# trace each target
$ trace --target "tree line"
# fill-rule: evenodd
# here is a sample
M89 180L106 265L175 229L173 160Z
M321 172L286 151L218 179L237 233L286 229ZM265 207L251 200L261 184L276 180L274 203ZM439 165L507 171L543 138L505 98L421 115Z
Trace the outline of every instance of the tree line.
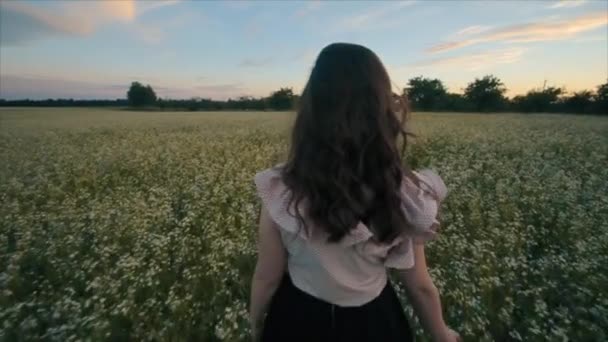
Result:
M438 79L426 78L421 76L410 79L403 91L407 95L414 110L421 111L479 112L520 112L531 113L535 112L558 113L608 114L608 82L598 86L595 91L584 90L568 94L564 88L549 86L530 90L525 94L509 98L505 96L507 89L500 79L492 75L488 75L481 78L477 78L466 86L462 94L448 92L442 81Z
M28 99L10 100L0 99L0 107L4 106L5 107L126 107L130 105L127 99L116 99L112 100L110 99L96 100L54 99L36 100Z
M235 99L230 98L224 101L209 99L211 98L173 99L166 99L158 98L150 85L145 86L138 82L133 82L130 87L127 93L127 99L130 107L135 108L142 108L157 107L162 110L168 109L173 110L178 109L195 111L198 110L289 110L293 108L296 101L297 97L291 88L282 88L273 92L267 97L262 97L258 98L249 96L242 96Z
M508 98L506 94L507 88L500 79L491 74L477 79L468 84L462 94L449 92L441 80L419 76L410 79L402 91L409 99L414 111L476 112L575 113L608 115L608 82L598 86L595 91L585 90L567 94L565 89L558 87L544 87L530 90L526 94ZM133 82L126 94L126 99L106 100L75 100L71 99L25 100L0 100L0 106L42 106L53 107L76 106L111 106L128 107L133 109L178 110L200 111L209 110L289 110L294 108L299 98L291 88L281 88L266 97L241 96L235 99L215 100L208 98L176 99L167 99L159 98L151 86Z
M150 85L145 85L133 81L126 94L126 99L104 100L89 100L57 99L35 100L28 99L18 100L8 100L0 99L0 106L26 107L125 107L133 109L156 110L187 110L191 111L208 110L215 111L220 110L254 110L258 111L271 110L291 110L300 96L294 94L292 88L281 88L266 97L260 97L242 96L235 99L221 100L216 100L208 98L174 99L165 99L158 97Z

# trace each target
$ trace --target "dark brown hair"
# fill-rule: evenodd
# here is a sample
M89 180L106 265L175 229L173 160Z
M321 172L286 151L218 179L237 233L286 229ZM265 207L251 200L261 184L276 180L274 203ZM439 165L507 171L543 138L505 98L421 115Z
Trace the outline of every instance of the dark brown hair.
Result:
M369 227L378 241L386 242L391 240L407 227L406 218L401 208L402 199L400 189L404 171L398 146L399 137L405 148L406 136L403 124L408 111L402 97L392 93L390 79L380 59L369 49L359 45L343 43L334 43L324 48L316 60L309 79L302 93L292 135L291 147L288 159L282 170L283 180L292 193L290 206L305 203L307 218L328 233L330 243L339 241L362 220ZM306 224L299 211L292 212L306 228ZM403 119L398 117L400 111Z

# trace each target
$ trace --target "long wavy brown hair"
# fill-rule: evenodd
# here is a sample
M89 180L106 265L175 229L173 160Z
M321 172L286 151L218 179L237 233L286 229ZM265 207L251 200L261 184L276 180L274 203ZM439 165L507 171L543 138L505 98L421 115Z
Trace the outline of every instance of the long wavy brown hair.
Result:
M360 222L365 222L379 242L389 242L408 226L401 206L402 200L400 189L404 174L409 174L402 164L401 155L407 142L407 135L404 126L408 112L407 103L404 97L393 94L388 73L377 55L367 48L359 45L343 43L335 43L323 48L317 59L301 96L292 135L291 147L287 161L282 169L283 180L292 193L290 207L297 207L306 202L306 218L329 233L328 242L338 242ZM292 214L307 228L301 213L296 209Z

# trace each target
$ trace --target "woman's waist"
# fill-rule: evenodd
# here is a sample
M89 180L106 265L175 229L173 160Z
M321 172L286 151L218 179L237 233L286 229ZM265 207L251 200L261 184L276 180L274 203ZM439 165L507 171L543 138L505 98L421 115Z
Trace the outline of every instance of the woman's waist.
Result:
M389 284L387 275L384 269L365 274L350 275L344 272L329 272L326 270L317 271L290 265L287 277L289 282L303 295L308 296L311 301L318 301L330 305L336 305L342 307L359 307L368 304L378 297Z

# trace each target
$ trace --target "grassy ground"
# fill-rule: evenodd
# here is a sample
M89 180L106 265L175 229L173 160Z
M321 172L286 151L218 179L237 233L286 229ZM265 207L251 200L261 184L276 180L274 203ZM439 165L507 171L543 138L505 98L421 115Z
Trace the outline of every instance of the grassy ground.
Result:
M246 341L246 301L255 256L254 237L258 205L252 182L254 173L273 164L286 152L291 113L236 113L134 112L98 109L4 109L0 110L0 322L0 340L169 340ZM608 162L608 118L549 115L418 114L413 117L413 129L418 135L408 154L408 163L415 167L434 167L444 178L451 192L445 204L442 236L427 246L433 276L442 294L447 322L471 341L512 340L539 341L551 340L600 341L608 339Z

